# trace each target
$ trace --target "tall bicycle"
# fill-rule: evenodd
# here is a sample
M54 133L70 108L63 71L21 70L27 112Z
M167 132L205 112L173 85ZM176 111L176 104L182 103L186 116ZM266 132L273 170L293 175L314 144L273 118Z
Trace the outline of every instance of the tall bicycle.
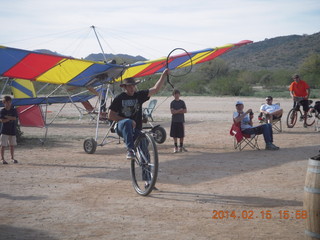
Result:
M155 133L148 131L144 131L136 138L134 145L134 150L136 154L135 159L131 160L131 174L132 184L135 190L139 195L146 196L150 194L154 188L157 180L159 163L158 156L157 146L154 137ZM113 139L120 142L120 137L116 134L115 127L115 122L113 122L108 131L103 141L100 145L101 146L113 140L107 140L109 139ZM84 141L83 147L86 153L92 154L96 151L97 143L93 138L89 138ZM113 133L117 136L110 136L110 133Z
M131 173L132 183L135 190L139 195L146 196L151 193L155 186L158 174L158 153L156 144L154 139L152 135L148 132L144 132L139 135L135 141L134 148L136 155L135 159L131 160Z
M305 119L304 125L305 127L310 126L311 126L315 123L316 115L314 108L311 106L309 105L311 105L313 101L311 100L301 100L296 102L296 106L292 108L289 112L287 116L287 127L289 128L293 128L295 125L298 119L301 121L304 121ZM302 105L302 101L308 101L309 109L307 113L306 119L303 118L305 118L304 114L300 109L300 108Z

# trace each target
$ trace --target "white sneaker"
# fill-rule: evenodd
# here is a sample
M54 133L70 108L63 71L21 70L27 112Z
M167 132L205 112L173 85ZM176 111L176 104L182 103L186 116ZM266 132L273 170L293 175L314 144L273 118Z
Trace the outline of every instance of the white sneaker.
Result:
M136 155L135 157L135 153L134 150L130 149L127 151L126 159L127 157L127 160L131 160L135 159Z

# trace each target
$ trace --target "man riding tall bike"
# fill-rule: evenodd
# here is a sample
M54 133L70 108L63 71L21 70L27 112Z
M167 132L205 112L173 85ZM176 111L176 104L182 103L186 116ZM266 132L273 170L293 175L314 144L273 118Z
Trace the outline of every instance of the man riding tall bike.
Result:
M290 94L294 102L293 104L293 108L299 109L301 104L303 106L304 116L303 115L304 123L304 127L307 127L307 115L309 108L309 104L310 88L308 84L303 80L302 80L298 74L294 74L292 77L294 81L291 84L289 88Z

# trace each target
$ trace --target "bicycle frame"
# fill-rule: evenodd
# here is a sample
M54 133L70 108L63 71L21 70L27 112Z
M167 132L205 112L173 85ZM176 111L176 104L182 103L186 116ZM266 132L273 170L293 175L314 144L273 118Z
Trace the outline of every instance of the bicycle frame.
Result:
M300 121L304 120L304 127L312 126L315 122L315 118L316 118L314 109L311 105L313 101L312 100L308 100L309 102L308 101L309 108L307 114L303 113L302 112L300 109L302 105L301 102L302 100L298 101L296 101L293 108L290 110L287 116L287 127L289 128L293 128L295 125L297 121L298 117L298 112L300 113L299 117Z

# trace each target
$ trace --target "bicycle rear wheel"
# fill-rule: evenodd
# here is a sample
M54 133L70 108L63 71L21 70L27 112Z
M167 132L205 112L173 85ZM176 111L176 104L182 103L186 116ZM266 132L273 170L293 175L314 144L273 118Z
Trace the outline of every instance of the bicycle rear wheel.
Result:
M315 122L316 116L316 112L314 108L313 107L309 108L309 109L307 113L306 125L308 126L312 126Z
M289 128L293 128L296 123L298 114L297 113L297 112L294 108L290 110L287 116L287 127Z
M136 158L131 161L131 171L132 183L135 190L139 195L146 196L151 193L154 188L157 179L158 171L158 156L157 147L155 142L152 136L148 133L143 133L135 140L135 146Z

